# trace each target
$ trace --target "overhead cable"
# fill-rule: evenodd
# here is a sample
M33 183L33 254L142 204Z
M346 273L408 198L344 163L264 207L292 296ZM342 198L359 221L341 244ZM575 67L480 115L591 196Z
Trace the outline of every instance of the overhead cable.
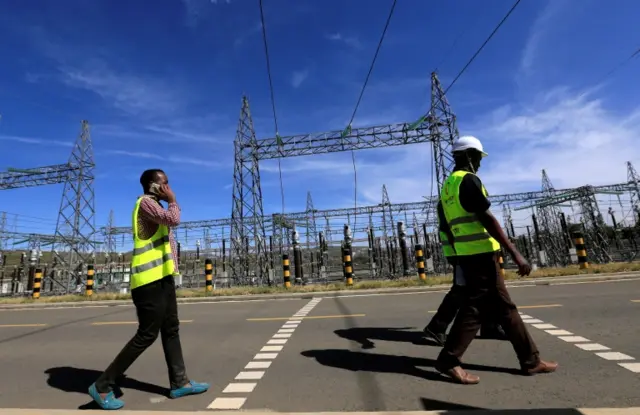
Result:
M522 0L516 0L515 2L506 14L493 30L487 38L483 43L468 61L453 80L445 90L444 89L443 95L447 95L446 94L473 62L497 32L510 16ZM432 107L429 112L434 108Z
M370 66L351 117L347 127L345 129L342 134L342 138L346 137L351 131L351 127L354 120L368 83L376 62L380 50L395 9L398 0L393 0L393 2L390 10L378 44ZM352 148L351 154L354 176L354 209L357 209L357 168L354 150ZM357 216L354 216L354 230L357 222Z
M469 67L497 32L510 16L522 0L516 0L515 2L506 14L496 26L482 44L476 51L445 90L443 91L443 95L445 95ZM409 129L412 129L418 126L427 117L424 116L417 122L412 123ZM433 197L433 182L435 178L432 170L430 199ZM433 111L434 107L433 102L427 114L428 115ZM454 44L457 42L457 38Z
M278 126L275 100L270 61L264 14L264 13L262 0L259 0L259 4L261 21L263 42L264 46L269 84L275 131L277 141L280 146L281 143ZM282 175L281 162L281 156L277 158L279 179L281 198L281 205L282 213L284 216L285 210L285 198Z

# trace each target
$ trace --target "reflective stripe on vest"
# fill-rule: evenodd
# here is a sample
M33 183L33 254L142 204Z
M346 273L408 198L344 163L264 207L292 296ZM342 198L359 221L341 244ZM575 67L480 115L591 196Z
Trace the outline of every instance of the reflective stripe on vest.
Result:
M442 247L444 256L447 257L452 257L456 255L456 253L453 248L450 244L447 236L445 232L440 231L439 234Z
M157 230L151 238L147 239L139 239L138 214L142 198L138 198L133 213L132 224L134 243L134 248L132 252L130 287L132 290L138 287L143 286L163 278L174 273L174 265L169 236L169 230L167 226L163 225L159 225Z
M464 171L456 171L448 177L443 186L441 193L441 200L445 216L454 238L454 244L455 250L458 256L474 255L476 254L494 252L500 249L500 245L495 239L491 237L487 231L474 214L466 211L461 205L459 195L460 184L465 176L472 173ZM484 196L488 195L484 185L482 189Z

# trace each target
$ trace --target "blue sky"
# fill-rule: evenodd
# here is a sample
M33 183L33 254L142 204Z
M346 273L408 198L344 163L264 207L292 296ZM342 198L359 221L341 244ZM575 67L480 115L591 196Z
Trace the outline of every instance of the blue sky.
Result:
M230 216L234 137L243 92L249 96L258 138L274 137L274 133L257 0L158 0L153 3L100 0L15 1L0 0L0 115L0 167L32 167L66 162L82 118L91 121L97 166L96 195L98 224L104 224L112 208L118 225L128 225L133 203L140 190L138 180L141 170L158 166L166 170L183 208L183 221ZM490 155L481 173L491 193L539 189L541 168L546 168L556 187L625 181L625 161L640 163L640 114L637 101L639 58L604 80L603 76L640 46L636 18L640 13L640 3L633 0L614 0L606 7L600 0L525 0L448 94L462 133L481 137ZM348 123L392 1L264 0L280 135L343 129ZM414 121L429 108L429 73L438 65L441 81L446 87L510 7L512 0L473 1L469 0L400 0L354 125L361 126ZM379 204L381 186L386 183L392 202L416 201L430 193L430 148L426 145L357 152L359 204ZM317 210L353 205L353 176L349 152L282 160L287 211L304 211L307 191L311 190ZM0 192L1 210L26 215L18 230L52 232L63 187L58 186ZM276 161L261 163L265 212L281 211Z

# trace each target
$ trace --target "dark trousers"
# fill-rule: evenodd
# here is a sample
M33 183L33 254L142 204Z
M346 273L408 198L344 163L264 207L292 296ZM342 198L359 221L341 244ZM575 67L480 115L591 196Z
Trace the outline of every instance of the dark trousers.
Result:
M464 300L464 287L454 284L447 294L446 294L437 311L427 326L429 330L435 333L445 333L448 327L453 321L461 306Z
M448 336L445 344L438 358L438 364L443 369L448 369L460 365L462 356L476 335L481 326L481 321L495 321L499 322L512 345L522 368L528 368L535 367L539 362L539 352L533 340L527 330L506 288L504 280L501 276L497 254L483 254L458 258L466 281L464 300Z
M96 388L99 393L108 393L117 380L149 346L151 346L160 334L166 363L168 368L171 389L175 389L185 386L189 381L186 372L182 352L179 334L179 324L175 284L172 276L168 276L160 280L131 290L132 299L136 308L139 325L136 334L124 347L107 369L96 382Z
M430 331L434 333L445 333L450 324L453 322L456 315L462 306L465 300L465 287L455 284L455 277L454 279L454 283L450 291L446 294L437 311L427 326ZM487 332L488 333L495 332L498 328L498 324L494 321L482 321L482 333Z

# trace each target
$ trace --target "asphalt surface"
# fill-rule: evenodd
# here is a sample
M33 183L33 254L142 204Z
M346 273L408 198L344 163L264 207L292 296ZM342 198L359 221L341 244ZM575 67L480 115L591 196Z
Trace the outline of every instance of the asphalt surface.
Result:
M192 411L213 408L287 412L368 411L605 407L640 407L640 367L630 365L640 358L638 318L640 301L640 281L627 281L510 288L511 293L525 317L536 318L528 326L544 358L560 362L558 373L531 377L517 375L518 364L509 342L474 340L464 359L467 369L481 377L480 385L466 386L449 383L432 368L439 349L422 338L420 332L442 300L443 292L366 295L318 300L302 299L212 303L180 305L181 337L189 376L194 380L212 382L211 390L206 394L174 400L166 399L168 378L159 340L132 366L121 383L127 410ZM85 391L135 332L135 310L129 306L35 310L0 310L0 408L95 409ZM295 313L300 323L287 324ZM545 332L549 328L571 333ZM536 328L533 324L553 324ZM238 376L253 378L233 380Z

